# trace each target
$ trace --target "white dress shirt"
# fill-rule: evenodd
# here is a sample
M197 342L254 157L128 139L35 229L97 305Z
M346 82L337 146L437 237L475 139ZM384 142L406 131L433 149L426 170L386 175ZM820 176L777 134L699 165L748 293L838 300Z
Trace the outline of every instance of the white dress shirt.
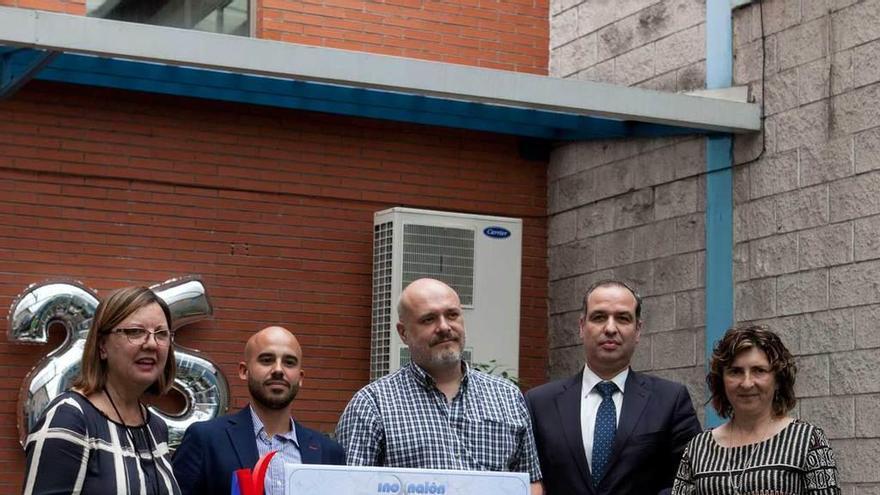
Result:
M582 380L582 396L580 412L581 426L584 447L589 467L592 466L592 448L595 424L598 409L602 401L602 396L594 387L604 380L596 375L589 367L585 365ZM617 385L618 390L611 396L615 406L617 424L619 424L625 383L630 369L627 368L609 380Z

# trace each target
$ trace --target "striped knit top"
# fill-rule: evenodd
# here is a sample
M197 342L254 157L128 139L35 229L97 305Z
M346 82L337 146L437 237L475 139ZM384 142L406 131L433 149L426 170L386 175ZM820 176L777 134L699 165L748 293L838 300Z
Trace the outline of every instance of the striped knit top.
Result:
M127 427L110 419L81 394L66 391L57 397L49 406L43 416L34 426L26 441L25 447L27 459L24 495L49 494L100 494L179 495L180 491L173 475L167 441L167 427L159 417L149 414L145 426Z
M822 429L800 420L795 420L777 434L761 442L730 448L723 447L716 442L711 431L703 432L691 440L682 457L673 487L673 495L763 495L840 494L839 480L832 450Z

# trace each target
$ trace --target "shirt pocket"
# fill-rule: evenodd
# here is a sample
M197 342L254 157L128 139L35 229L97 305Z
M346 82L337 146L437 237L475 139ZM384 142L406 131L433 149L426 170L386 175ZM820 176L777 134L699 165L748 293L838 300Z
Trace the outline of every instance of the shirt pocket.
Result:
M469 420L467 429L469 453L473 460L483 469L493 471L507 471L517 457L521 439L526 425L518 422L514 419L501 416L500 414L484 413L478 417Z

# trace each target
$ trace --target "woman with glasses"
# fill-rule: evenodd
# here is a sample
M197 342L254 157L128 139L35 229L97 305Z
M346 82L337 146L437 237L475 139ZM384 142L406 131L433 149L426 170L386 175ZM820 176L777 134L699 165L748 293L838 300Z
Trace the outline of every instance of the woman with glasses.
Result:
M673 495L791 495L808 494L837 495L841 493L833 452L821 428L789 415L796 402L794 391L796 368L793 357L777 335L765 327L751 325L729 329L714 350L707 379L713 407L719 415L730 420L716 428L699 434L690 441L682 457L672 491Z
M141 398L145 393L162 394L171 389L176 369L173 351L170 313L166 304L148 288L130 287L114 291L97 307L84 348L80 373L72 389L56 398L30 432L25 445L27 459L24 494L110 494L178 495L180 491L170 466L166 424L143 405Z

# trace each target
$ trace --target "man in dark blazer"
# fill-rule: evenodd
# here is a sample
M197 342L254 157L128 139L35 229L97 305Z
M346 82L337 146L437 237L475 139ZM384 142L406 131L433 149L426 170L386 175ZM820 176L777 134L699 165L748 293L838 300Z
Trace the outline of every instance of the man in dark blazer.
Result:
M584 309L579 321L580 336L583 342L586 360L586 367L574 376L540 386L528 392L526 396L531 415L547 495L652 495L669 492L682 454L687 442L701 430L688 391L683 385L646 374L632 371L629 367L643 324L640 318L641 300L637 293L622 280L603 280L589 288L584 299Z
M313 464L345 464L344 452L339 444L318 432L303 426L291 418L289 408L301 385L303 374L301 365L302 351L296 338L287 329L274 326L263 329L249 339L245 349L245 360L239 363L239 377L247 382L251 403L237 413L190 425L173 457L174 472L183 495L198 494L230 494L233 471L244 468L253 468L260 456L273 449L279 451L270 463L265 484L267 494L283 494L283 464L287 462Z

